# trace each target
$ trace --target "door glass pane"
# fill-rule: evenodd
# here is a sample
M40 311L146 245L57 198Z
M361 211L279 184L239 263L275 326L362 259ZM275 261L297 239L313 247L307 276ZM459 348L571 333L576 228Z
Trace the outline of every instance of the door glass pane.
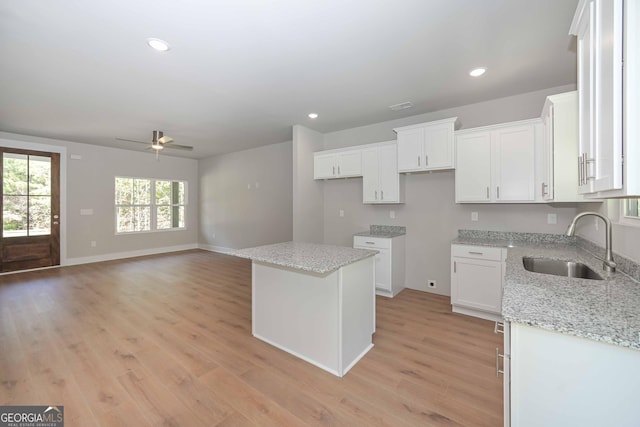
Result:
M5 196L3 198L3 237L12 237L27 236L28 222L28 196Z
M29 158L29 195L44 195L48 196L51 195L51 158L30 155Z
M33 236L38 235L49 235L51 232L51 200L50 196L31 196L29 199L29 235Z
M3 195L27 195L28 189L28 155L9 153L3 153Z

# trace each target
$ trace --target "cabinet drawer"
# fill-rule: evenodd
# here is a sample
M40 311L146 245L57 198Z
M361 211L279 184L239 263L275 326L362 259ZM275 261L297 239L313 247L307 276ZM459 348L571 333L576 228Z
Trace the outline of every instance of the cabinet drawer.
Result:
M391 248L391 239L389 238L374 237L362 236L354 236L354 240L353 243L354 247L375 248Z
M502 261L503 259L503 249L501 248L482 246L458 245L452 245L451 250L452 257L459 257L479 259L487 260Z

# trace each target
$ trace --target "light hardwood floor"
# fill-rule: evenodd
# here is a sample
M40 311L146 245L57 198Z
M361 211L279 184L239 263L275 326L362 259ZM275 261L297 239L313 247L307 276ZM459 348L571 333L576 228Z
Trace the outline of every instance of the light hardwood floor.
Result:
M66 426L143 426L148 425L187 426L316 426L502 426L502 379L495 376L495 350L502 338L493 334L493 322L451 313L449 298L406 289L394 299L377 297L377 331L373 338L375 346L342 380L252 337L251 332L251 261L198 250L154 256L0 276L0 404L64 405Z

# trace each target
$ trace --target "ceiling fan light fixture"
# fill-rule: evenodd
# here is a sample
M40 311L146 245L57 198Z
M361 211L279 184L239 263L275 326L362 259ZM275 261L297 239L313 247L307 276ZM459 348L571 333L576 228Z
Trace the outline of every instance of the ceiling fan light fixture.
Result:
M152 48L158 51L164 52L170 50L170 48L169 44L165 41L160 39L154 38L148 38L147 40L147 44Z
M158 141L153 141L151 147L156 150L160 150L164 149L164 147L162 143Z

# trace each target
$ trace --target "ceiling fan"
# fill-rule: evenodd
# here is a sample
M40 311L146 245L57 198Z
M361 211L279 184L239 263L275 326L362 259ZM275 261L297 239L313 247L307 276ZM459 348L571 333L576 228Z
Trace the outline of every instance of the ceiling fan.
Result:
M162 131L154 130L152 133L152 140L148 142L116 137L116 140L131 142L148 145L151 144L148 149L152 149L156 151L156 155L161 150L165 148L176 149L188 151L192 151L194 147L185 145L173 144L173 138L164 135Z

